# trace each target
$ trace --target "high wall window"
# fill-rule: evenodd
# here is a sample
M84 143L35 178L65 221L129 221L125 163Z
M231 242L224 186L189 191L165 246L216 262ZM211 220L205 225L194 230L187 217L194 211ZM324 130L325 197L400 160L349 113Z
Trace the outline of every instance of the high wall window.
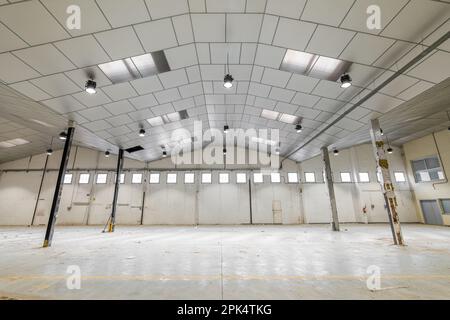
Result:
M151 173L149 179L149 183L152 184L158 184L160 181L160 174L158 173Z
M138 173L134 173L136 174L132 174L132 179L131 183L134 184L141 184L142 182L142 174Z
M365 183L366 182L370 182L369 173L367 172L359 172L359 182Z
M229 173L220 173L219 176L219 182L220 184L224 184L229 183Z
M444 173L440 164L439 160L437 156L432 156L425 158L412 161L411 160L411 164L415 179L416 182L424 182L431 181L444 180L445 178Z
M253 176L253 182L256 183L263 183L264 179L263 181L263 174L261 173L254 173Z
M406 182L406 178L404 173L402 172L394 172L394 177L396 182Z
M65 174L63 182L63 184L71 184L72 182L73 175L71 174Z
M294 172L290 172L289 174L288 172L288 183L298 183L299 181L298 177L298 173Z
M90 175L91 174L83 173L81 174L80 174L78 183L81 184L87 184L89 183Z
M96 183L97 184L106 184L107 180L107 176L109 176L105 173L103 174L97 174Z
M177 174L175 173L168 173L167 176L167 184L176 184L177 182Z
M312 183L316 182L315 173L313 172L305 172L305 182Z
M342 182L349 182L353 181L351 179L351 174L348 172L342 172L340 173L341 181Z
M125 175L126 174L122 173L120 175L119 183L121 184L125 183Z
M242 184L247 183L247 177L246 173L237 173L236 176L236 181L238 184Z
M281 177L279 172L272 172L271 175L271 183L280 183L281 181Z
M185 173L184 178L184 183L187 184L194 184L195 180L195 174L193 173Z
M202 183L206 184L210 184L212 181L212 177L211 173L202 173L201 180Z

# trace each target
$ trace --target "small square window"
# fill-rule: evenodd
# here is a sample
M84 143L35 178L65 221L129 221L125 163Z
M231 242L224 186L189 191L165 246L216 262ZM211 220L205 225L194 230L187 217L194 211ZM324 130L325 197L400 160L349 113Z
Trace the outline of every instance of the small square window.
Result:
M237 173L236 176L236 181L238 184L242 184L247 183L247 178L246 173Z
M288 172L288 183L298 183L299 181L298 177L298 173L294 172L290 172L289 174Z
M210 184L212 181L212 177L211 173L202 173L202 177L201 182L205 184Z
M123 172L121 175L120 173L120 178L119 183L122 184L125 182L125 175ZM114 184L116 181L116 174L114 178Z
M107 180L107 176L109 175L106 174L97 174L96 184L106 184Z
M168 173L167 176L167 184L176 184L177 182L177 174L175 173Z
M219 182L220 184L224 184L229 183L229 174L227 173L220 173L219 176Z
M394 172L395 181L398 182L406 182L406 178L403 172Z
M281 181L280 173L278 172L272 172L271 175L271 183L280 183Z
M149 179L149 183L152 184L158 184L160 181L160 174L158 173L151 173Z
M253 182L256 183L263 183L263 174L261 173L254 173L253 176Z
M63 182L63 184L71 184L72 182L73 175L71 174L65 174Z
M377 171L377 181L380 182L381 182L382 175L381 172Z
M305 172L305 182L312 183L316 182L315 173L313 172Z
M184 178L184 183L187 184L194 184L195 180L195 174L193 173L185 173Z
M370 182L369 175L369 173L367 172L359 172L359 182Z
M80 174L79 179L79 184L88 184L89 182L90 174L89 174L83 173L85 174Z
M351 182L351 176L349 172L341 172L340 174L341 178L341 182L346 182L344 183Z
M142 174L138 174L134 173L136 174L132 174L132 184L141 184L142 182Z

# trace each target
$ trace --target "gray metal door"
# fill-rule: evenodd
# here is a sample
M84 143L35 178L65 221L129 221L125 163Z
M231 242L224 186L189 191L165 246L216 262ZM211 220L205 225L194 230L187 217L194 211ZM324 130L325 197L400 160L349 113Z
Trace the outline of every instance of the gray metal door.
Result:
M440 208L437 201L435 200L422 200L420 201L422 209L422 210L426 224L439 225L443 225L443 221Z

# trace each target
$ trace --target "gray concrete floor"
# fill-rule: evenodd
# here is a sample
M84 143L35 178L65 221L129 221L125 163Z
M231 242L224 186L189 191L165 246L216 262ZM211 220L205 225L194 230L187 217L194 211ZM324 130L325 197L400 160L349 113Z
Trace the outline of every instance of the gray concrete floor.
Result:
M450 299L450 229L446 227L415 225L402 225L407 247L393 246L388 225L364 225L350 224L341 226L342 232L331 232L328 225L274 226L202 226L198 227L176 226L118 226L114 234L101 234L101 227L56 227L52 248L41 248L45 228L0 227L0 298L29 299ZM381 290L372 291L366 286L367 268L372 265L379 266L381 274ZM72 265L79 266L81 273L81 290L67 290L67 268Z

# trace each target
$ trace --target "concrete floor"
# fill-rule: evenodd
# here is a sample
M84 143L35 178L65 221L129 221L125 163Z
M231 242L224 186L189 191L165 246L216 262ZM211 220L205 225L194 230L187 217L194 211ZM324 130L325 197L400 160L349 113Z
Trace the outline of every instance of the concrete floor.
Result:
M392 246L389 225L341 225L342 232L331 232L327 225L281 226L212 226L188 227L152 226L144 227L118 226L113 234L100 234L101 227L57 227L52 248L41 248L45 228L0 227L0 299L222 299L450 299L450 229L446 227L415 225L402 225L407 247ZM366 287L367 269L371 264L381 267L381 290L371 291ZM82 274L81 290L67 290L67 268L70 264L79 266Z

